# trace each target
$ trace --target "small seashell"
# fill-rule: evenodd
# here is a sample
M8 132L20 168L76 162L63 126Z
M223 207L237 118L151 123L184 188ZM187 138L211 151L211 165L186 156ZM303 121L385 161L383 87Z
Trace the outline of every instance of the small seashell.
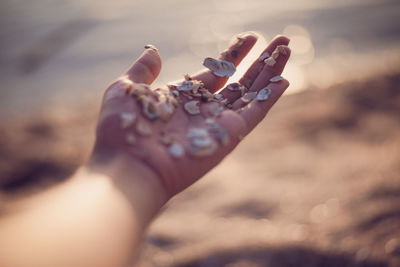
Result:
M244 44L245 38L241 37L242 36L237 36L237 40L236 47L240 47Z
M138 123L136 125L136 129L137 133L143 136L150 136L152 134L152 130L147 124L142 121L138 121Z
M244 94L247 93L249 89L247 87L241 86L240 88L241 96L242 96L246 95Z
M278 82L283 80L284 78L282 76L278 75L279 76L275 76L270 79L270 82Z
M269 66L271 67L275 65L276 64L276 60L272 57L270 57L266 59L265 58L264 63L265 63Z
M179 97L179 91L175 90L173 90L172 93L175 97Z
M182 145L178 143L172 143L168 148L168 150L171 155L176 158L181 158L184 154L184 149Z
M158 51L158 50L155 46L151 44L148 44L143 47L146 49L152 49L156 51Z
M136 114L131 112L123 112L120 114L121 122L121 127L125 129L132 125L136 118Z
M198 90L202 85L202 83L200 81L192 80L186 80L182 82L176 88L180 91L193 91L195 94Z
M175 110L175 109L172 103L161 102L163 103L157 103L157 108L159 115L160 119L164 121L168 121L173 114Z
M258 92L250 92L246 93L242 98L241 96L241 100L245 103L248 103L254 99L255 97L256 99L257 93Z
M230 140L230 137L226 130L224 129L214 120L210 118L211 120L207 122L207 118L206 121L206 126L207 130L211 132L211 133L215 133L217 137L217 139L221 144L225 146L229 144Z
M159 115L156 103L150 96L143 95L138 98L139 101L142 105L142 110L145 116L150 120L154 120L158 119Z
M257 95L257 100L260 101L264 101L268 99L270 94L271 94L271 89L265 88L264 88L260 90Z
M210 146L202 148L201 148L194 146L193 145L188 148L188 152L192 155L196 157L202 157L212 155L218 147L216 142L214 141L213 141Z
M205 122L207 125L211 125L215 123L215 119L213 118L207 118L206 117Z
M202 148L204 148L212 145L213 140L209 137L205 138L195 138L192 140L192 144L197 147Z
M226 88L230 91L240 91L240 85L237 83L231 83L233 84L229 84Z
M223 146L227 146L230 142L230 137L226 130L225 130L221 128L220 127L220 131L217 134L217 138Z
M128 144L135 144L136 140L136 136L132 133L128 133L127 135L126 133L125 139Z
M184 108L189 114L193 115L200 114L199 103L199 101L195 100L191 101L190 101L184 104Z
M201 128L191 128L188 133L187 136L189 139L196 138L205 138L209 136L207 131L205 129Z
M191 128L187 134L187 138L191 141L191 145L189 146L188 151L191 155L198 157L200 157L210 155L217 149L217 145L216 143L211 137L206 129L200 128Z
M277 51L278 50L280 54L285 55L289 54L288 53L286 49L283 45L278 45L277 47Z
M233 63L225 60L221 60L215 59L209 57L204 60L203 65L211 70L216 76L223 77L229 77L233 75L235 73L236 69Z
M210 111L210 114L213 116L218 116L224 111L224 107L220 105L217 106Z
M279 56L280 54L279 50L277 47L273 52L271 56L272 58L276 60Z
M270 54L267 52L266 52L262 54L258 60L261 62L262 62L269 57L270 57Z
M216 100L221 100L223 97L223 95L218 93L219 94L215 94L214 97Z

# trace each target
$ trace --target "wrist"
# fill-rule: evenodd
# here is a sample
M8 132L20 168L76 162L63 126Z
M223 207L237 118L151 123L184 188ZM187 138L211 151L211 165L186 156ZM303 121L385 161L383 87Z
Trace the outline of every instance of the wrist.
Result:
M115 157L105 159L98 155L94 154L82 170L90 174L86 176L95 178L100 176L109 179L115 187L123 196L127 198L141 222L144 228L149 224L152 218L154 218L163 205L168 201L168 196L157 174L146 165L138 160L123 154L113 156Z

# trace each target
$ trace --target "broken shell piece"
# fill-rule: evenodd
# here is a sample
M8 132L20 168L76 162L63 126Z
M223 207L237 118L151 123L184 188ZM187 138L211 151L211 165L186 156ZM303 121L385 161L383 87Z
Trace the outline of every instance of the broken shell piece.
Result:
M172 143L168 148L169 153L173 156L173 157L178 158L182 157L184 154L184 149L182 145L178 143Z
M269 66L271 67L275 65L276 64L276 60L272 57L270 57L266 59L265 58L264 63L265 63Z
M219 60L208 57L204 60L203 65L211 70L216 76L223 77L229 77L233 75L235 73L236 69L233 63L225 60Z
M208 131L202 128L193 128L188 131L187 137L191 142L191 144L189 148L188 147L188 152L192 155L197 157L201 157L205 156L210 155L217 149L217 143L212 138L209 134Z
M184 74L184 78L187 82L188 81L192 80L191 76L188 74Z
M145 95L149 95L151 92L149 85L142 83L133 83L129 91L127 92L131 95L138 96Z
M136 136L132 133L128 133L127 135L126 133L125 139L128 144L134 144L136 141Z
M195 94L198 90L202 85L203 84L199 81L193 80L186 80L175 87L180 91L193 91Z
M283 45L279 45L278 44L277 49L279 52L280 53L283 55L287 55L288 54L286 49Z
M168 103L162 102L164 103L159 103L157 104L157 108L159 115L160 119L164 121L168 121L173 114L175 110L175 109L172 103Z
M226 130L219 125L215 120L211 119L213 121L209 121L209 123L208 124L206 119L206 127L209 132L216 134L217 139L221 144L225 146L229 144L230 140L230 137Z
M202 148L197 147L195 146L191 146L188 148L188 152L192 155L196 157L201 157L208 156L213 154L217 148L217 144L214 140L214 142L212 142L210 146Z
M150 97L148 96L144 96L144 95L140 97L139 100L141 103L143 108L142 109L143 112L146 117L151 120L156 120L159 116L159 115L155 101Z
M136 129L137 133L143 136L150 136L152 133L152 131L150 127L145 123L141 121L137 121L139 122L136 125Z
M189 139L196 138L207 138L209 136L207 131L205 129L201 128L191 128L188 133L187 136Z
M123 112L120 114L121 122L121 127L125 129L132 125L136 118L136 114L131 112Z
M259 61L262 62L269 57L270 57L270 54L267 52L264 53L260 56Z
M210 111L211 115L215 116L219 116L224 110L224 107L220 105L217 106L211 110Z
M246 93L242 98L241 96L241 100L245 103L248 103L254 99L255 97L256 99L257 93L258 92L250 92Z
M236 46L239 47L240 47L244 44L245 38L244 38L241 36L237 36L237 41Z
M152 49L156 51L158 51L158 50L155 46L151 44L148 44L143 47L146 49Z
M184 108L189 114L193 115L200 114L199 103L199 101L193 100L195 101L190 101L184 104Z
M219 94L215 94L214 97L216 100L221 100L223 97L223 95L218 93Z
M223 146L227 146L228 145L230 141L230 137L226 130L222 128L220 128L219 132L217 134L217 139L220 141Z
M240 89L240 85L237 83L231 83L233 84L229 84L227 87L228 90L231 91L239 91Z
M264 101L268 99L270 94L271 94L271 89L265 88L264 88L260 90L257 95L257 100L260 101Z
M282 76L278 75L279 76L275 76L270 79L270 82L278 82L283 80L284 78Z

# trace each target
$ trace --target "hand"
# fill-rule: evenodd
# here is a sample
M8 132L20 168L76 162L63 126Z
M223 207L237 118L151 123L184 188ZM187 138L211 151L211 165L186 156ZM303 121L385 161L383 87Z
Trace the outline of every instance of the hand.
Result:
M209 68L186 78L193 81L195 87L200 84L200 93L202 97L191 96L187 93L180 91L179 83L162 89L152 90L147 88L157 77L161 68L161 59L157 50L152 47L147 48L126 73L109 86L105 93L97 130L97 137L92 160L105 162L119 156L136 168L127 168L131 173L132 179L148 179L137 173L144 170L159 179L167 199L192 184L217 164L264 118L268 111L289 85L286 79L270 82L271 78L281 74L290 54L290 50L287 46L289 42L288 38L280 36L272 40L260 57L266 52L273 57L272 64L257 59L238 82L225 88L215 97L215 93L224 86L228 78L216 76ZM251 49L257 40L253 34L243 34L224 52L218 57L237 66ZM266 100L250 99L263 88L268 88L262 92L269 96ZM184 104L192 101L200 101L191 103L194 113L199 106L199 114L189 114ZM170 113L153 111L160 107L159 101L163 102ZM251 93L242 98L246 91ZM147 108L147 115L143 110Z

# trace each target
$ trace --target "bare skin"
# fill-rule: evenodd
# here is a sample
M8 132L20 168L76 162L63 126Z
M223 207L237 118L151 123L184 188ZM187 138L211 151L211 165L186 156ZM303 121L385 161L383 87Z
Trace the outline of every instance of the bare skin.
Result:
M273 83L268 80L273 77L281 74L290 54L287 37L280 36L273 39L265 51L271 54L279 44L286 52L277 58L277 63L271 67L259 61L255 61L238 83L247 87L250 92L257 92L266 87L272 91L267 101L253 100L249 103L243 103L240 93L223 89L221 93L233 107L225 109L215 120L228 132L229 142L224 145L220 144L212 155L198 158L186 152L188 146L187 133L190 128L204 128L206 119L210 117L209 112L217 103L201 103L199 115L189 115L182 107L189 100L181 96L181 102L170 119L166 121L150 121L143 116L140 105L135 98L126 94L125 87L133 82L150 84L155 80L161 69L161 59L157 50L150 48L145 51L122 76L109 86L105 93L96 133L97 137L91 158L83 167L66 182L52 189L16 204L12 212L0 218L0 266L129 266L133 264L139 249L145 229L164 204L173 196L192 184L216 165L235 148L242 138L254 129L290 84L285 79ZM253 34L243 34L218 58L230 61L237 66L257 41ZM121 112L135 112L138 116L135 122L141 121L151 128L153 135L147 136L136 135L136 141L132 144L126 141L126 134L135 132L135 124L125 128L121 128ZM228 79L216 76L210 70L204 70L191 76L193 79L202 81L207 89L213 94L223 87ZM173 158L165 145L160 143L159 138L166 133L172 134L184 146L186 153L181 157Z

